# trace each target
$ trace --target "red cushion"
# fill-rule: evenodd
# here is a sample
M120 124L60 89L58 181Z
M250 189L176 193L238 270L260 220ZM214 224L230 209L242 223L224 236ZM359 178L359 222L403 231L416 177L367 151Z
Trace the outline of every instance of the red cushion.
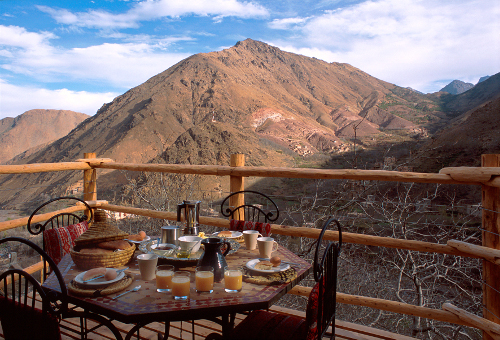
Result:
M61 335L58 320L53 316L47 313L42 313L41 310L17 303L14 303L9 299L0 296L0 317L5 340L11 339L18 340L28 339L33 340L54 340L61 339Z
M53 259L57 265L65 255L70 252L74 245L74 240L76 239L83 233L88 229L88 225L86 221L65 227L54 228L45 230L43 236L44 240L44 244L45 250L49 256Z
M319 310L318 306L319 292L320 287L318 281L312 289L309 297L306 312L306 322L308 331L307 332L307 340L313 340L318 338L318 327L317 323Z
M292 340L304 340L307 332L306 323L303 318L291 316L260 310L253 312L234 329L230 334L229 338L233 340L279 340L283 339Z
M230 230L237 231L251 230L255 230L259 231L262 235L264 237L269 237L271 234L271 226L269 223L257 222L247 221L235 220L231 220L230 223Z

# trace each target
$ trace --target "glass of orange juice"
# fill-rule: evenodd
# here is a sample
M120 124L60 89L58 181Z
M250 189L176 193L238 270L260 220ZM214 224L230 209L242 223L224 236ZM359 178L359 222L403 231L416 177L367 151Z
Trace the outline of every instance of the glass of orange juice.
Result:
M171 291L171 281L173 274L175 270L175 267L171 265L161 265L156 267L156 281L157 291L160 292L167 292Z
M172 294L176 300L185 300L189 298L190 294L190 286L191 272L187 271L175 271L172 277L171 282L171 290Z
M237 267L225 267L224 270L224 277L225 291L229 293L236 293L242 290L242 270Z
M196 292L200 293L204 292L213 293L214 277L214 271L213 267L209 266L202 266L196 267L195 274L195 278Z

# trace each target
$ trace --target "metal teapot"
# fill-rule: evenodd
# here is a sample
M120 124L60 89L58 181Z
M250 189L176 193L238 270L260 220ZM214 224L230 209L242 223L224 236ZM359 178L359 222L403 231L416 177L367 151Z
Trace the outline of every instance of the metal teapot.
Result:
M198 229L199 221L199 217L201 201L190 201L184 200L182 204L178 204L177 211L177 221L180 222L181 220L181 212L184 208L184 219L186 224L183 230L183 235L192 235L197 236L199 231Z

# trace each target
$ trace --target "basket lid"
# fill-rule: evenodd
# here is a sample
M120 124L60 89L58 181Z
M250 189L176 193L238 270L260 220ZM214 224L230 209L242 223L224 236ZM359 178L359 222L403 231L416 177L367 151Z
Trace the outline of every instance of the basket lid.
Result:
M94 221L86 231L75 240L75 245L79 246L99 243L101 242L118 240L125 239L129 234L120 230L119 228L113 225L108 222L106 213L102 210L96 210L94 214Z

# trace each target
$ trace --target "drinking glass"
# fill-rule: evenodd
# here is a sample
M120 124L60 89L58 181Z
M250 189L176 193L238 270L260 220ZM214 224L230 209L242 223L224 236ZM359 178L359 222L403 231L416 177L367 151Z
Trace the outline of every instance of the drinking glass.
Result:
M175 267L171 265L161 265L156 267L156 281L157 291L160 292L167 292L171 291L171 282L175 269Z
M201 266L196 268L195 273L195 279L196 291L199 293L204 292L213 293L214 277L214 268L210 266Z
M188 271L175 271L172 277L171 284L171 290L172 294L176 300L185 300L189 298L190 294L190 283L191 273Z
M225 291L228 293L236 293L242 290L242 270L237 267L225 267L224 270L224 279Z

